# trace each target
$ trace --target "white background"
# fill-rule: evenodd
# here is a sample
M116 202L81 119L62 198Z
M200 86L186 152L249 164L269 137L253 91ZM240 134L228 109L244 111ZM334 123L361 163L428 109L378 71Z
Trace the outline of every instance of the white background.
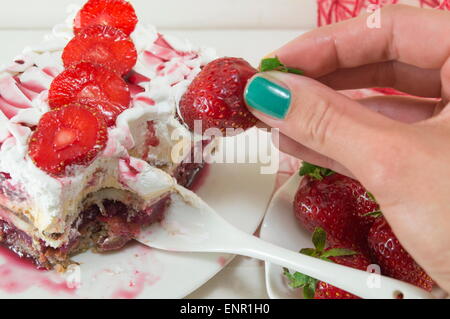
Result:
M141 18L162 28L233 28L237 29L248 28L298 28L311 27L316 24L315 7L315 0L131 0ZM61 14L70 3L85 3L81 0L0 0L1 7L0 12L0 28L48 28L61 21Z
M155 25L163 32L186 38L198 44L217 48L219 56L237 56L245 58L256 66L262 57L303 32L303 30L312 28L316 22L316 11L315 0L143 0L132 0L142 21ZM0 53L0 64L5 63L20 53L25 46L39 42L45 33L49 33L52 26L65 20L67 4L74 3L83 3L83 1L71 0L0 0L0 39L2 46ZM199 298L267 298L264 280L264 266L262 262L242 257L238 257L224 270L190 297Z

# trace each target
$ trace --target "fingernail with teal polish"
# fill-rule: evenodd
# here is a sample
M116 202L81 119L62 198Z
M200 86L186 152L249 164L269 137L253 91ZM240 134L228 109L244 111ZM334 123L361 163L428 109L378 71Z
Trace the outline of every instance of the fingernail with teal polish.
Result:
M278 119L284 119L287 115L291 102L291 94L288 89L263 77L255 77L248 86L245 92L245 98L248 105L263 113Z

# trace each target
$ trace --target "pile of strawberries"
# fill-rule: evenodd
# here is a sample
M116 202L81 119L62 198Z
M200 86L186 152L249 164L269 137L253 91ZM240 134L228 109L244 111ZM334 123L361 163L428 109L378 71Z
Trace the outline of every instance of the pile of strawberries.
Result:
M51 110L42 117L29 142L29 156L39 168L52 175L62 175L66 173L66 168L73 165L87 165L105 148L107 140L107 128L114 125L118 116L130 106L131 97L128 85L123 77L133 68L137 60L137 51L130 37L137 24L137 17L134 9L130 3L124 0L89 0L76 16L74 23L75 36L68 44L64 50L62 57L66 69L53 80L49 92L49 103Z
M370 264L376 264L380 266L382 274L413 284L431 292L434 282L414 260L402 246L384 217L374 197L356 180L336 173L327 169L304 163L300 173L304 178L296 194L293 206L295 215L305 229L314 232L313 241L316 249L305 249L300 252L316 257L321 258L321 251L326 251L323 237L326 236L332 252L327 252L326 256L334 262L365 271ZM302 274L291 274L285 271L292 287L303 288L307 296L317 299L353 299L357 297L330 285L310 279L306 280ZM322 231L324 235L319 235Z

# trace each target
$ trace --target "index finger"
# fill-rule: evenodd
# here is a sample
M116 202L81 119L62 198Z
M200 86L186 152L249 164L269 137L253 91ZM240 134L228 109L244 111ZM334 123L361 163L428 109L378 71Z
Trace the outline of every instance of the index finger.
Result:
M373 63L395 60L427 69L440 69L450 55L450 38L447 33L450 28L450 12L431 9L423 9L402 5L396 5L383 8L380 13L381 21L380 28L370 28L368 24L368 14L333 25L326 26L307 33L301 36L274 52L283 63L291 67L302 69L309 77L319 77L330 73L342 68L351 68Z

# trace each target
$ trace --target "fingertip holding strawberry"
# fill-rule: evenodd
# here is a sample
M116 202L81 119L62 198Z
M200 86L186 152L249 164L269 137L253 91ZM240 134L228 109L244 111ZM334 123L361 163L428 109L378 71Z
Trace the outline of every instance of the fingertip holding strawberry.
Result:
M322 255L317 253L318 242L317 238L325 237L322 232L326 232L332 250L336 247L348 249L358 252L358 260L353 265L350 257L354 258L355 254L344 257L338 256L342 260L337 261L331 258L335 262L351 267L364 270L372 263L380 266L383 275L407 282L429 291L433 288L434 282L401 245L386 220L382 215L380 208L373 195L369 192L357 181L324 168L305 162L300 170L300 175L307 179L301 183L295 197L293 205L295 215L303 227L312 232L314 231L313 239L315 250L307 249L301 251L319 259ZM323 282L316 282L314 299L354 299L355 296Z

